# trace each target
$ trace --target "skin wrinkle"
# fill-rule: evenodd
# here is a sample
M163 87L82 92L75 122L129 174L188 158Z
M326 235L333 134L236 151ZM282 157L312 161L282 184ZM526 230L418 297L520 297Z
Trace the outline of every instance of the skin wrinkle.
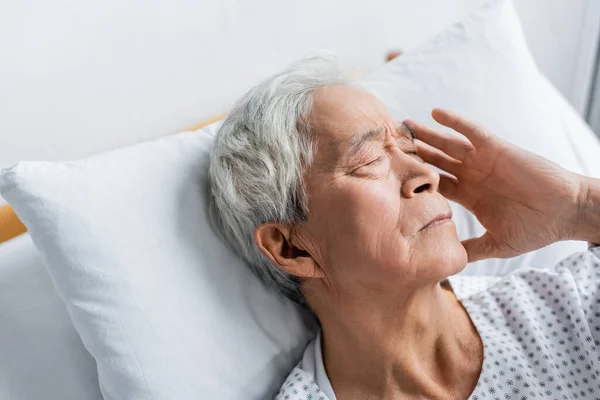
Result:
M273 263L263 269L276 276L293 277L293 286L280 279L272 279L296 299L305 300L321 321L323 362L337 398L351 399L469 398L482 373L483 343L466 310L458 300L446 278L465 268L467 253L471 262L491 257L508 257L547 246L561 239L597 240L600 181L582 177L502 140L447 110L433 109L434 120L464 136L451 137L410 120L405 121L424 139L417 142L418 154L412 155L409 147L392 135L390 128L396 123L380 102L369 94L340 84L330 83L315 90L308 123L314 136L314 163L306 162L305 170L294 164L296 153L283 157L298 174L290 174L290 186L302 181L306 188L306 213L304 220L277 216L261 225L252 225L256 247ZM477 209L472 211L487 230L482 237L459 241L452 221L424 227L430 220L450 210L444 195ZM381 130L382 125L386 134L379 143L364 144L365 151L352 152L357 169L345 161L351 132ZM289 129L288 111L267 101L276 117L286 122L271 139L296 148L298 133ZM254 181L245 176L236 183L240 193L246 193L242 181L251 180L261 201L269 202L277 183ZM444 179L424 164L424 160L457 177ZM226 187L226 174L213 174L214 181ZM290 199L282 197L268 204L288 204ZM248 149L263 157L262 149ZM562 228L562 224L572 224L578 228ZM338 148L325 150L337 142Z
M316 90L313 99L313 109L308 119L315 140L313 160L303 175L308 198L308 219L291 227L273 223L257 230L258 243L280 269L299 278L308 303L318 316L323 330L323 350L325 366L336 395L340 398L370 398L445 397L459 393L465 399L471 392L481 369L482 349L481 341L468 316L449 288L442 288L439 282L461 270L466 264L466 253L457 236L453 221L422 229L434 216L451 211L448 202L438 191L439 175L415 154L414 136L408 128L394 120L380 102L369 94L347 86L333 85ZM271 241L273 237L288 238L293 248L290 254L282 255L277 252L280 245ZM268 235L269 229L279 229L282 235ZM380 156L382 161L370 163ZM448 365L455 367L445 372Z
M354 133L349 139L343 140L337 140L335 146L339 147L344 146L348 148L348 153L351 154L357 153L360 150L369 142L376 141L381 141L386 135L386 127L383 125L380 127L363 132Z
M323 143L318 142L317 148L324 147L327 153L326 160L335 160L342 157L341 149L347 148L347 157L351 158L354 157L360 159L367 144L374 141L381 141L381 138L386 131L386 126L384 125L377 128L368 130L364 132L355 132L350 139L339 139ZM396 123L391 129L396 133L399 138L410 136L412 144L414 145L415 136L411 129L404 123ZM346 167L327 162L322 165L324 171L328 172L333 171L337 168L342 170ZM394 135L389 136L396 137Z
M360 153L371 142L381 142L383 138L387 139L384 143L384 149L387 147L393 147L388 143L393 139L403 139L408 135L400 133L404 124L400 124L390 129L388 126L384 125L379 128L362 133L354 133L346 146L343 140L338 140L336 146L339 148L348 147L347 153L349 157L354 157L355 153ZM408 132L411 136L411 143L414 148L414 136ZM398 133L398 135L392 135L391 131Z
M493 162L492 167L489 173L481 172L485 175L479 184L483 186L492 176L499 175L496 169L500 168L500 161L504 155L509 150L506 148L501 148L498 152ZM517 200L516 201L524 208L528 210L532 213L536 213L537 211L531 205L524 201ZM516 248L506 242L505 246L509 249L515 254L519 254L523 252L522 249ZM478 201L475 197L473 204L467 204L471 210L477 210L479 205L478 206ZM489 138L486 136L481 142L481 146L490 144ZM523 222L523 226L520 231L522 232L526 232L526 227ZM500 194L498 194L499 198L508 198ZM507 186L511 182L506 182ZM558 231L555 236L559 236ZM478 169L474 167L470 168ZM467 201L462 201L465 203Z

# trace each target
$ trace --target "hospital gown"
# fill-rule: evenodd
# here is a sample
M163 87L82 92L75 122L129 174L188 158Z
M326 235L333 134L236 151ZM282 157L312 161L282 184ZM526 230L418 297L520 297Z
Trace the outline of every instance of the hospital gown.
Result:
M469 400L539 399L600 399L600 247L594 247L586 251L570 256L551 269L519 269L502 278L458 276L448 278L450 285L470 316L483 341L484 353L482 371ZM335 395L323 366L319 337L307 346L303 358L286 379L276 396L275 400L336 400Z

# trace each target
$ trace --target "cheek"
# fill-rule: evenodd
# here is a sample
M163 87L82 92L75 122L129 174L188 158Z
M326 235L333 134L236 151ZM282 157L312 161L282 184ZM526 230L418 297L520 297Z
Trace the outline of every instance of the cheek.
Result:
M311 198L308 227L319 256L319 262L332 279L339 282L346 281L360 282L365 285L380 285L386 282L409 282L438 280L459 272L465 267L467 261L464 249L460 243L453 223L448 226L415 235L420 226L422 217L413 209L404 209L399 189L395 190L390 182L381 181L377 182L358 182L353 185L336 185ZM418 209L422 214L426 209Z
M346 233L354 235L371 235L378 227L383 222L397 221L399 213L400 199L399 194L394 196L382 185L360 183L352 185L341 185L330 191L321 202L320 210L324 210L332 228L339 233Z
M398 223L401 213L401 203L399 193L394 193L381 185L365 185L359 189L356 188L346 191L339 208L348 218L348 221L357 233L363 232L369 236L379 231L389 234L390 225L397 231Z
M401 229L403 225L399 190L395 191L387 187L381 182L358 183L351 185L339 185L330 189L322 196L315 197L311 204L311 230L322 246L325 261L334 268L339 264L348 272L352 265L360 266L377 264L383 267L389 260L398 265L398 260L405 259L407 252L407 242Z

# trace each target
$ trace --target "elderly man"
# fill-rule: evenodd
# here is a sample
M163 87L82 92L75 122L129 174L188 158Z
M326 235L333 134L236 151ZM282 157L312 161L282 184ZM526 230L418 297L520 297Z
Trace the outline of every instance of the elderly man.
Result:
M511 257L567 238L600 243L600 181L574 174L540 157L505 142L480 127L446 110L433 110L434 120L464 135L449 136L412 121L396 122L376 98L344 81L333 63L316 57L301 62L252 89L237 103L218 133L210 167L212 197L211 214L222 235L267 283L277 286L288 298L313 310L322 328L276 396L280 399L418 399L600 398L600 247L574 256L552 269L517 271L504 278L453 277L470 261L491 257ZM447 198L458 201L475 214L488 231L482 237L459 242ZM439 176L426 162L452 174Z

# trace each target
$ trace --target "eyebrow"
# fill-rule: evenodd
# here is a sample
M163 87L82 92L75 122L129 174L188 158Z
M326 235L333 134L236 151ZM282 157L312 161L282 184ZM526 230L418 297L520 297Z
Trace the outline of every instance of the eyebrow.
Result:
M352 154L356 153L362 149L366 143L377 140L384 136L385 132L386 131L383 125L379 127L365 132L359 132L352 135L348 141L348 148L350 153Z
M360 132L353 134L350 138L348 142L348 148L351 154L356 153L362 149L366 143L380 139L385 133L385 129L383 125L379 127L365 132ZM395 131L406 136L410 135L411 139L416 139L415 135L411 128L407 124L401 123L395 126Z

